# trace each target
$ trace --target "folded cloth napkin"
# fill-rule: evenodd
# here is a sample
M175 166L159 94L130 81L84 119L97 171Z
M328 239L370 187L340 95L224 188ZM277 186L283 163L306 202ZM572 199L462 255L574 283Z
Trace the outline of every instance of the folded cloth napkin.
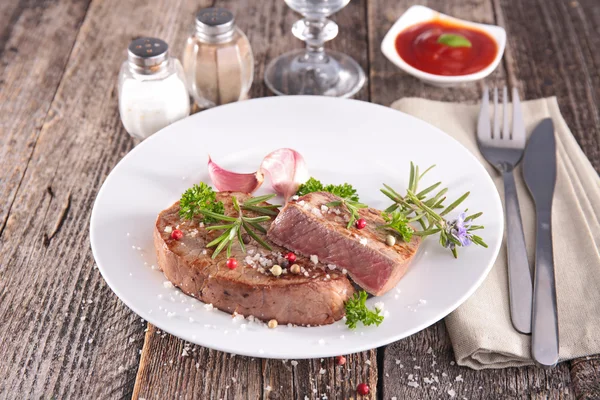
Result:
M559 326L560 361L600 353L600 178L578 145L561 115L555 97L522 102L524 116L528 136L540 120L549 117L553 120L557 145L557 179L552 212L554 254ZM504 244L492 270L480 288L462 305L445 319L446 324L458 364L477 369L514 367L534 364L530 355L530 336L519 334L510 323L506 245ZM503 182L500 176L485 160L478 150L476 139L476 129L479 106L446 103L414 98L405 98L395 102L392 107L431 123L460 142L480 160L492 177L500 194L504 198ZM523 179L521 167L517 167L515 175L530 265L533 269L535 239L535 214L534 205Z

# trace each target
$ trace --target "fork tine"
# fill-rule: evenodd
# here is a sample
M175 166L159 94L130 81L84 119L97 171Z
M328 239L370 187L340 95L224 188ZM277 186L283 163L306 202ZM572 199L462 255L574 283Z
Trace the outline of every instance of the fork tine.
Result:
M492 138L496 138L499 139L500 137L500 112L498 106L498 90L497 86L494 90L493 98L494 102L494 114L493 129L493 133Z
M513 87L512 91L513 113L512 136L513 139L524 146L525 142L525 130L522 112L519 95L517 89Z
M490 129L489 106L489 93L488 88L489 87L485 86L483 92L479 115L477 129L477 137L479 141L485 141L490 139L491 135Z
M508 93L507 88L508 87L504 86L503 91L503 121L502 138L508 140L510 139L509 125L508 98Z

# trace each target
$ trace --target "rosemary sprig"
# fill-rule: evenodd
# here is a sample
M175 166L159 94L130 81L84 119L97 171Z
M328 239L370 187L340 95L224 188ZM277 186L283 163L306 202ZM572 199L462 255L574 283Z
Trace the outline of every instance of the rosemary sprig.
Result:
M347 226L348 230L356 221L360 216L358 212L359 209L367 208L368 206L366 205L350 199L351 198L341 198L341 200L335 201L330 202L325 204L327 207L331 207L344 206L348 209L350 213L350 217Z
M441 184L441 181L419 191L419 183L425 174L435 166L428 167L424 172L420 173L419 168L411 162L410 167L409 185L405 196L401 195L388 185L385 185L381 192L395 202L383 212L383 218L388 223L380 227L398 233L405 241L410 240L410 236L402 234L412 229L412 234L423 237L440 233L440 245L450 249L456 259L457 255L457 247L464 247L473 243L487 248L487 245L480 236L474 235L473 231L483 229L483 225L475 225L471 222L481 216L482 212L466 216L466 210L453 220L444 218L454 210L469 196L470 192L465 193L447 207L442 206L446 198L447 188L440 189L433 197L427 198L429 194L435 191ZM409 224L417 221L423 229L415 231ZM444 208L439 214L435 209Z
M238 216L234 217L216 213L208 210L201 209L200 212L205 215L219 221L228 222L224 224L207 226L205 230L223 230L222 234L206 245L207 248L216 246L212 256L213 260L226 247L227 257L230 257L233 243L237 240L243 252L246 252L245 247L242 237L242 229L258 243L268 250L272 250L268 244L256 234L255 230L265 233L267 231L259 224L270 220L272 215L276 215L274 208L279 207L275 205L258 206L258 204L275 197L275 194L250 198L240 206L236 197L232 196L233 207L237 211ZM243 214L242 210L250 210L257 213L266 214L258 217L250 217Z

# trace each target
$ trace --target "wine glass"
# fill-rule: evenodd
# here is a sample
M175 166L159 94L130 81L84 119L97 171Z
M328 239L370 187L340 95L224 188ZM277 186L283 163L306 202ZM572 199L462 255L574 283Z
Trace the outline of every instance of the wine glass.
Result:
M342 53L330 50L325 51L323 46L325 42L337 36L338 32L338 27L336 23L326 18L346 6L350 0L285 0L286 4L295 11L301 14L305 17L293 24L292 31L293 35L306 42L306 48L294 50L284 54L271 61L265 70L265 82L271 91L279 95L321 95L337 97L350 97L357 93L365 82L365 74L359 64L350 57Z

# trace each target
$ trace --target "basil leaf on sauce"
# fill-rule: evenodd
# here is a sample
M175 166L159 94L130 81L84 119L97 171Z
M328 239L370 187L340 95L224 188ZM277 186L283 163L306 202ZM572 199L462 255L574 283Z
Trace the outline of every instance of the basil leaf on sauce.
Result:
M453 34L441 34L436 42L452 47L472 47L471 42L465 37L461 35Z

